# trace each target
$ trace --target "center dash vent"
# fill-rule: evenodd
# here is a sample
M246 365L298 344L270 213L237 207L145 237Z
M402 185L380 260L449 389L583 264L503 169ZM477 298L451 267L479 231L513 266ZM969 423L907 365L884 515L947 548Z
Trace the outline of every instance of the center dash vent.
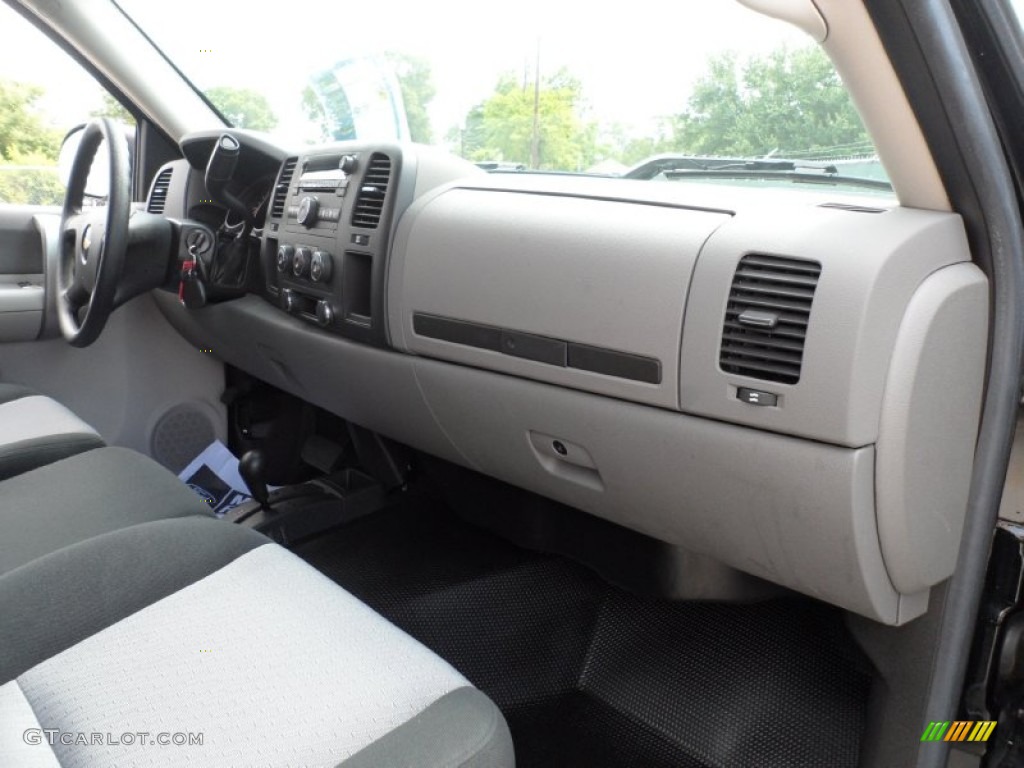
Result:
M289 189L297 162L297 158L289 158L284 162L274 193L271 210L271 218L283 218Z
M816 262L782 257L750 254L741 259L735 272L726 311L719 362L722 370L729 373L794 385L800 379L804 347L813 298L822 267Z
M352 225L372 229L377 227L381 218L391 173L391 160L387 155L380 153L374 153L371 157L361 183L352 216Z
M157 214L163 213L166 203L170 184L173 174L173 167L168 167L159 173L154 182L151 190L147 207L147 212Z

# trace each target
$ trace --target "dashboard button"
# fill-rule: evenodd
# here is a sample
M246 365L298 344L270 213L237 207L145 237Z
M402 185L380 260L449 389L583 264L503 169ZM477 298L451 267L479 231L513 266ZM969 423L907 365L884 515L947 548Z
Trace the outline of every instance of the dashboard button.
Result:
M330 280L332 272L333 262L331 254L325 251L317 250L312 255L310 266L310 277L315 282L326 282Z
M277 254L277 270L282 273L286 272L291 268L294 255L294 250L293 246L287 245L283 245L279 247Z
M327 327L332 324L334 317L334 312L330 303L323 299L317 302L316 309L316 315L317 323L322 327Z
M745 387L739 387L737 390L737 399L749 405L771 407L777 406L778 402L778 397L776 394Z
M293 261L293 273L295 277L303 277L308 275L310 266L312 253L310 248L305 247L300 247L295 250Z
M297 311L298 305L296 294L290 289L284 289L281 294L282 307L289 313L293 313Z

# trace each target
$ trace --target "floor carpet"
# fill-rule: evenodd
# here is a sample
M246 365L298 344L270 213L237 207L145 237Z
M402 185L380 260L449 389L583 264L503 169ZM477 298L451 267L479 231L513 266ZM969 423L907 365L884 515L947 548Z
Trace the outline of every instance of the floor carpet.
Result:
M745 605L702 602L671 603L638 598L608 585L584 567L561 557L524 550L463 522L437 503L408 501L300 545L295 552L451 663L503 710L512 731L518 766L671 766L681 768L822 767L856 766L870 682L870 675L844 629L840 613L814 601L790 598Z

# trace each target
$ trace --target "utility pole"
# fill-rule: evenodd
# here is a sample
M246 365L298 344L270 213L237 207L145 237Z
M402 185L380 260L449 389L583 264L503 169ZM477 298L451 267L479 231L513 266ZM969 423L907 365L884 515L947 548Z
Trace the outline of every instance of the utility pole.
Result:
M538 36L536 49L534 95L533 114L533 122L531 146L531 169L536 170L539 168L540 157L539 112L540 80L540 48L541 42Z

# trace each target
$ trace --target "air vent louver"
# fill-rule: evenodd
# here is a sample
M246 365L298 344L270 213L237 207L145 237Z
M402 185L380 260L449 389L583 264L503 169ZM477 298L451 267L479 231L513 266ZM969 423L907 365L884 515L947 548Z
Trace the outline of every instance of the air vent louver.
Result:
M274 192L271 211L271 218L283 218L289 189L297 162L297 158L289 158L284 163L276 186Z
M788 384L796 384L800 378L804 346L813 298L821 270L820 263L790 258L753 254L742 257L734 276L725 316L720 355L720 366L724 372Z
M159 173L154 182L151 190L147 207L147 212L157 214L163 213L165 206L171 180L173 173L173 168L169 167Z
M361 183L358 196L353 209L352 220L352 225L375 230L379 223L382 215L386 195L391 173L391 161L389 157L381 153L374 153L371 157Z

